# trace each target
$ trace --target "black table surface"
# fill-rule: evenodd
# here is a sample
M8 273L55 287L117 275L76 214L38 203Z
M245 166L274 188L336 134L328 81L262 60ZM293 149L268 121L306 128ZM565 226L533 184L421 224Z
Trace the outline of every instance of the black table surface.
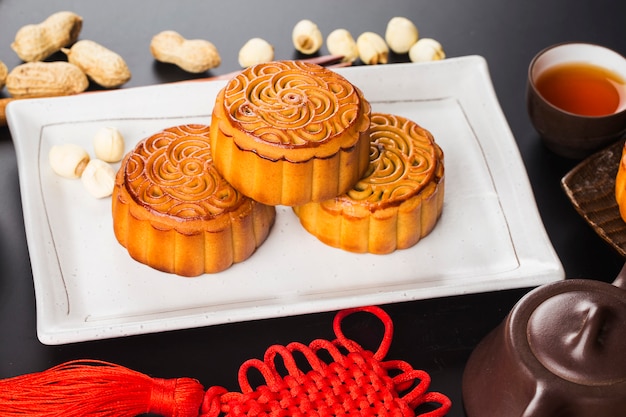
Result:
M73 1L0 0L0 59L10 68L22 63L9 46L21 25L40 22L53 12L69 9L84 17L81 39L92 39L124 56L134 76L123 88L150 85L198 77L153 60L148 47L152 35L170 28L189 38L210 39L220 51L223 65L199 77L223 74L238 69L237 53L247 38L262 37L274 45L277 59L299 58L291 43L291 29L299 19L313 19L325 34L342 26L356 35L368 30L383 34L387 23L392 16L406 16L416 23L422 37L433 37L441 42L448 56L481 55L487 60L495 90L522 155L545 228L569 278L586 278L611 282L623 264L623 260L577 213L561 189L560 179L580 161L560 158L543 147L528 118L525 106L526 69L534 54L550 44L572 41L598 43L626 55L626 2L611 0L537 0L515 1L487 0L426 0L254 1L77 0ZM67 360L87 358L111 361L154 376L163 377L187 376L197 378L206 386L218 385L237 390L237 369L247 358L261 358L267 346L297 341L307 343L316 338L332 338L332 312L328 312L54 346L45 346L37 340L35 298L29 254L25 235L15 151L9 128L0 128L0 378L40 371ZM468 355L485 334L501 322L511 308L530 288L517 289L384 305L395 323L395 335L388 358L403 359L432 375L432 389L446 393L453 400L452 416L463 416L461 377ZM370 327L355 325L356 340ZM407 56L392 56L392 61L407 61Z

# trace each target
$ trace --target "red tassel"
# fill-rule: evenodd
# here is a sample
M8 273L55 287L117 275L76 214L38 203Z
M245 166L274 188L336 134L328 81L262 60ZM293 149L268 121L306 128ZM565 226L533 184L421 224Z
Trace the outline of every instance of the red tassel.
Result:
M197 380L189 378L165 379L154 378L121 366L101 361L83 360L67 362L42 372L0 380L0 417L133 417L147 413L170 417L254 417L262 414L275 416L296 415L307 416L362 415L415 416L415 409L427 403L430 410L419 415L425 417L442 417L450 410L451 402L444 394L427 391L431 377L424 371L414 369L405 361L384 361L392 339L393 325L390 317L379 307L364 307L339 311L333 324L337 339L333 341L318 339L307 345L297 343L271 346L266 352L264 360L250 359L241 366L239 373L240 392L230 392L220 387L212 387L206 392ZM367 311L377 316L384 323L385 333L378 349L374 354L343 335L341 327L342 318L357 311ZM248 380L248 371L251 367L262 373L266 383L253 389ZM304 356L308 361L307 371L301 370L293 354ZM331 356L328 363L317 354L321 351Z
M6 417L19 416L44 417L61 416L67 417L82 416L117 417L132 417L146 413L158 414L167 417L197 417L203 400L204 392L203 386L196 380L191 378L161 379L151 377L124 367L106 362L86 360L68 362L42 372L14 377L0 381L0 416Z

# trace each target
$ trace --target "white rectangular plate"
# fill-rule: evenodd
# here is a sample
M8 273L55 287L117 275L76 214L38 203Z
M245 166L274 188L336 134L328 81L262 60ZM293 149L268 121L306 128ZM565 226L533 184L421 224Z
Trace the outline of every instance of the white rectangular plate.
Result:
M91 142L94 132L103 125L117 127L125 137L128 151L142 138L169 126L191 123L208 123L216 94L225 81L183 83L127 89L68 97L17 101L10 104L6 113L17 153L24 216L36 294L38 336L44 344L58 344L345 308L360 305L380 304L537 285L565 278L563 269L545 233L519 152L496 98L483 57L471 56L424 64L403 64L348 68L337 70L362 90L375 111L404 115L431 131L445 154L445 195L443 213L434 231L412 248L386 255L354 254L328 247L304 231L289 207L278 207L277 219L268 239L251 258L220 273L190 279L159 272L132 260L113 236L110 198L99 200L90 197L79 181L60 178L53 173L47 159L50 146L67 142L80 144L93 154Z

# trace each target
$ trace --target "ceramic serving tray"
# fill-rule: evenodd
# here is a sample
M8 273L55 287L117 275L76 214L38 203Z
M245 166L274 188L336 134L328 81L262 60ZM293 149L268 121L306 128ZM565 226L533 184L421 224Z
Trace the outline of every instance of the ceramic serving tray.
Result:
M79 181L55 176L47 162L50 146L67 142L80 144L92 153L92 136L101 126L114 126L123 133L129 151L138 141L166 127L190 123L209 123L215 96L226 81L192 82L126 89L58 98L13 101L7 108L8 119L17 154L23 209L36 295L38 337L44 344L57 344L340 309L360 305L381 304L537 285L564 278L564 272L543 227L519 152L495 95L485 60L475 55L432 63L350 67L337 70L362 90L375 111L404 115L431 131L445 154L445 201L442 215L434 231L413 247L387 255L353 254L323 244L303 229L290 207L278 207L276 222L267 240L251 258L220 273L187 278L160 272L132 260L113 235L110 198L99 200L90 196Z

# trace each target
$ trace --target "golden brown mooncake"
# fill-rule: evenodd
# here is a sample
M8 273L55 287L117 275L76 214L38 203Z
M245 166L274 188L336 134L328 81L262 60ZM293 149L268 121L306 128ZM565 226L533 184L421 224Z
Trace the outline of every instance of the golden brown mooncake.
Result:
M622 155L619 164L615 181L615 198L618 205L619 210L621 218L626 222L626 143L622 149Z
M208 125L183 125L165 129L143 140L125 157L117 174L112 200L113 225L116 238L128 251L131 257L158 270L190 277L202 274L219 272L250 257L266 238L275 219L275 208L257 202L241 194L222 178L213 165L210 147L209 133L210 129Z
M370 105L359 90L339 74L321 66L299 61L277 61L249 67L232 79L217 95L211 121L211 144L215 166L225 179L243 194L265 204L294 206L311 201L321 201L346 192L361 178L367 168L369 160L369 141Z
M361 180L345 194L319 203L309 203L293 208L305 229L326 244L352 252L382 254L411 247L433 230L442 212L444 196L444 159L442 150L435 142L432 134L412 121L400 116L372 112L370 129L371 145L369 169Z

